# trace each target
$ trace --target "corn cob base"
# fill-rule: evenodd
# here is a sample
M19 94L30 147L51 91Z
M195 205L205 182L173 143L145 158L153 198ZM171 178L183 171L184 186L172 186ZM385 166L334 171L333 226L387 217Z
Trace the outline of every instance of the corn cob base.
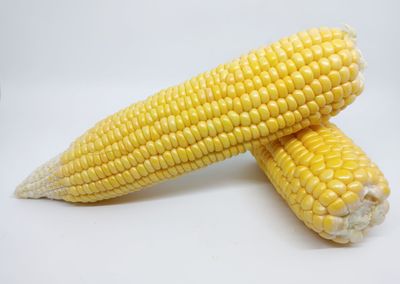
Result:
M324 125L312 126L299 132L265 145L259 144L255 145L252 152L259 165L268 177L279 193L287 202L298 218L324 238L340 243L359 242L370 228L383 222L385 216L389 208L387 200L390 191L386 180L380 171L356 145L337 128L333 124L328 123Z
M59 157L42 166L17 188L16 195L22 198L38 198L45 197L73 202L93 202L126 194L227 158L246 151L254 141L268 142L292 133L337 114L355 99L363 90L363 81L360 71L363 66L363 61L355 45L353 32L348 30L321 28L298 33L268 46L253 51L231 62L219 66L177 86L166 89L103 120L77 140Z

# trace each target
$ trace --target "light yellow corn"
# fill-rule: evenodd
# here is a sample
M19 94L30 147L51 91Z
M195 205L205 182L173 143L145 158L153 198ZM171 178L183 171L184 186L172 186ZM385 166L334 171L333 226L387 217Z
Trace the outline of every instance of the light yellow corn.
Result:
M310 228L324 238L340 243L356 242L362 239L366 231L371 227L382 222L389 207L386 199L390 192L387 181L375 164L371 162L364 152L358 147L333 124L327 123L324 125L312 126L268 144L260 144L254 145L252 152L259 165L268 177L278 192L286 201L297 216L301 220Z
M132 105L100 122L78 139L63 153L38 169L17 188L16 195L23 198L36 198L45 197L73 202L91 202L111 198L142 189L150 185L208 165L246 151L254 140L271 141L299 130L336 114L350 104L363 89L363 82L361 76L362 59L354 44L354 34L349 30L321 28L298 33L265 47L253 51L237 59L195 77L179 85L165 89L143 101Z

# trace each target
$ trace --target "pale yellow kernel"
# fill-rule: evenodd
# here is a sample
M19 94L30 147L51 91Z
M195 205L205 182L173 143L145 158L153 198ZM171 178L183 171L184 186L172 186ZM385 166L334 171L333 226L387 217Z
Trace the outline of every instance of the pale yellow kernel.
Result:
M323 225L324 231L329 234L333 234L341 230L343 230L345 225L344 222L343 218L338 217L330 215L328 215L324 218Z
M292 58L292 60L295 64L297 69L299 69L306 64L305 63L303 56L299 53L295 53L292 57L291 60Z
M312 178L313 175L312 174L308 169L305 169L305 170L301 172L299 176L301 184L301 186L305 187L309 179Z
M293 96L299 106L305 105L303 104L307 101L306 100L305 96L303 92L299 90L297 90L293 92Z
M296 202L300 204L301 204L302 200L307 196L307 193L304 188L300 188L300 189L297 193L296 198Z
M330 79L331 85L332 87L336 87L339 86L342 81L341 82L341 77L339 72L337 71L331 71L328 75L329 81Z
M252 91L250 94L250 98L253 108L256 108L260 106L261 104L261 99L260 94L256 91Z
M318 178L314 176L310 178L307 182L305 186L305 188L307 192L308 193L312 193L316 187L319 183L320 182Z
M359 181L353 181L347 185L347 189L355 193L359 196L361 196L363 194L364 188L363 184Z
M256 109L252 109L249 113L250 119L254 126L255 125L257 124L260 123L261 119L261 117L259 113Z
M244 126L248 126L251 125L251 120L249 114L250 113L244 112L240 114L240 125Z
M344 216L350 213L344 201L340 198L338 198L327 207L329 214L336 216Z
M338 195L333 191L329 189L327 189L320 195L318 199L322 205L327 207L328 206L334 201L338 198Z
M263 104L258 108L259 115L260 113L261 120L265 121L270 118L270 113L268 108L267 105Z
M360 182L362 183L366 183L368 180L368 174L366 170L362 168L361 168L354 171L353 174L355 180Z
M331 66L330 61L326 58L321 58L318 62L321 74L322 75L327 75L331 70Z
M275 84L278 91L279 97L281 98L285 98L288 94L288 89L287 89L285 81L279 79L279 80L276 81Z
M351 212L355 211L358 207L360 203L359 195L352 191L346 191L341 197L346 204L350 212Z
M298 90L302 90L304 87L306 83L301 73L296 71L291 76L292 79L294 83L296 89Z
M322 232L323 230L323 221L325 217L323 216L313 215L313 227L316 231L317 232Z
M313 206L314 200L314 198L310 195L306 195L302 200L301 204L301 208L304 210L311 210Z
M324 75L319 78L319 81L322 87L322 91L323 93L327 92L331 90L333 86L331 81L329 77Z
M319 108L318 104L314 101L311 101L306 104L310 112L310 114L314 114L318 112Z
M312 209L314 213L314 214L319 215L324 215L328 212L327 211L326 207L321 204L317 199L316 201L314 201Z
M243 94L240 98L242 104L243 110L247 112L248 111L251 109L252 109L252 105L250 97L248 94Z
M329 59L331 67L334 70L340 70L342 67L342 62L341 57L337 54L331 54L333 55L329 56Z
M314 80L314 73L311 67L309 66L303 66L300 70L300 72L306 84L308 84Z
M320 81L316 79L314 79L310 84L311 89L313 93L313 94L318 95L322 93L322 85ZM327 78L326 75L325 78Z
M359 68L357 64L355 63L353 63L349 66L350 76L349 80L352 81L356 79L359 73Z
M280 111L279 112L279 107L276 101L271 101L267 103L267 108L268 106L269 113L271 117L277 117L279 115Z
M338 194L339 195L344 194L342 193L346 192L346 186L342 181L335 179L331 180L327 183L328 188L332 190Z

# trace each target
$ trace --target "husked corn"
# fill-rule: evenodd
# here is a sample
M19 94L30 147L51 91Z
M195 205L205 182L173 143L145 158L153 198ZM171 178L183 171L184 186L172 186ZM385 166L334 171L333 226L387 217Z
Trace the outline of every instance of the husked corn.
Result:
M371 162L364 152L358 147L333 124L327 123L323 125L312 126L268 144L257 143L252 150L253 155L278 192L286 201L299 219L322 237L340 243L356 242L361 240L366 231L372 226L382 223L389 207L387 200L390 191L386 180L382 173L373 162Z
M18 187L16 193L18 197L27 198L45 197L73 202L91 202L116 197L225 159L246 151L254 140L268 142L329 118L350 104L363 89L363 83L361 75L362 59L355 45L353 33L346 30L331 28L319 28L298 33L265 47L260 48L178 85L161 91L145 100L134 104L101 121L75 141L66 151L37 170Z

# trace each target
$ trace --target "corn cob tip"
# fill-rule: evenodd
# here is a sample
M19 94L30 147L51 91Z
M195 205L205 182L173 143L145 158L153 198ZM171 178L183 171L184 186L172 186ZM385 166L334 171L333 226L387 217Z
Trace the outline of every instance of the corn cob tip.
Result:
M338 230L331 233L331 237L335 242L342 243L357 243L361 241L369 230L371 228L382 223L389 209L389 204L380 188L374 185L375 186L367 186L364 188L365 196L363 200L357 209L344 218L336 218Z
M357 40L357 34L356 29L351 26L345 23L342 29L349 37L355 44ZM367 63L360 49L356 47L355 48L358 53L360 57L359 63L360 71L366 70L364 69L367 68Z
M357 33L355 29L351 26L347 24L344 24L343 31L347 33L353 41L356 41L357 37Z
M36 199L45 197L52 199L57 199L58 194L63 188L59 182L60 178L56 174L60 167L60 156L58 156L39 167L20 184L16 188L14 193L15 197L24 199L25 198L29 198Z

